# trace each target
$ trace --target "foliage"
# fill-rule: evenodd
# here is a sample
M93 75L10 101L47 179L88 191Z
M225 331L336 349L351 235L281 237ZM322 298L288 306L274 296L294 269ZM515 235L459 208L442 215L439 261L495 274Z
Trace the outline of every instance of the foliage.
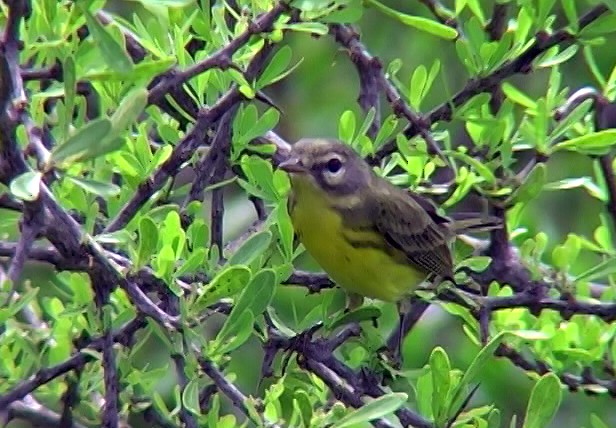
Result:
M616 3L538 0L489 2L421 0L421 10L372 0L218 1L173 0L105 1L6 0L1 7L0 92L0 315L0 414L5 422L22 420L54 426L247 426L340 427L378 426L454 427L545 426L562 414L561 400L592 393L596 403L616 396L615 288L616 160L616 67L603 71L616 25ZM484 240L467 238L455 244L459 281L476 287L419 292L411 310L419 318L431 302L449 315L446 329L427 323L431 337L454 337L455 347L415 339L430 316L408 326L402 368L396 369L381 351L394 327L394 305L373 301L350 313L343 313L344 297L296 244L286 206L289 178L275 167L289 146L273 129L310 127L310 120L352 146L391 182L431 197L450 212L486 205L507 224ZM358 28L378 46L379 26L392 26L404 44L386 42L398 57L386 62L359 39ZM582 406L577 408L585 426L596 428L616 423L610 403L599 416ZM317 97L319 105L286 113L276 100ZM592 84L576 91L568 87L573 65L582 63ZM349 64L343 73L332 72L324 46L333 41L341 49L335 60ZM515 408L514 382L530 377L534 386L522 397L527 410ZM350 96L349 75L359 78L358 102L326 90L332 81ZM541 198L553 192L565 208L553 217ZM587 231L574 230L571 212L580 212ZM497 357L507 361L508 374L492 373ZM559 219L566 219L567 236L550 233ZM412 47L425 62L408 59ZM582 189L585 203L571 203ZM505 401L489 390L496 383ZM420 347L427 357L414 362ZM467 353L466 361L459 361L459 348Z

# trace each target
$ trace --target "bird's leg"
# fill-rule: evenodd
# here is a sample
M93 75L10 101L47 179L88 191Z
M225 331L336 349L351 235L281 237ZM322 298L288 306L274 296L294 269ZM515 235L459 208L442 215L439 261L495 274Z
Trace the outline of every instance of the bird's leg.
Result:
M349 292L348 294L347 292L347 300L346 305L345 312L350 312L362 306L364 298L361 295Z
M394 364L400 366L401 362L402 348L404 339L408 333L415 325L429 306L430 302L416 296L411 296L410 298L404 299L398 302L397 306L399 315L399 322L397 327L390 336L387 341L387 350L391 357Z
M353 293L347 293L347 301L346 305L345 312L346 313L350 312L362 306L364 299L361 295ZM375 328L378 328L378 318L372 318L372 323Z
M411 301L410 299L403 299L397 302L397 307L399 319L397 331L395 334L395 339L394 348L389 350L392 354L392 360L394 368L400 368L402 363L402 349L404 338L406 333L405 328L405 320L408 313L410 311Z

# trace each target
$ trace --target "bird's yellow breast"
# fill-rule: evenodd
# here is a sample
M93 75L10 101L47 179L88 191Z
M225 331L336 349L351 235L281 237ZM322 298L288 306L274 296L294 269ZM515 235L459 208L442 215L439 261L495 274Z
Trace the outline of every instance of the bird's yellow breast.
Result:
M388 301L397 301L412 291L426 278L426 274L409 265L394 259L384 250L370 246L353 246L348 240L369 241L376 243L384 243L384 239L374 232L356 231L345 227L338 212L332 208L323 192L301 179L293 179L293 203L289 210L296 234L310 254L337 284L348 291L367 297Z

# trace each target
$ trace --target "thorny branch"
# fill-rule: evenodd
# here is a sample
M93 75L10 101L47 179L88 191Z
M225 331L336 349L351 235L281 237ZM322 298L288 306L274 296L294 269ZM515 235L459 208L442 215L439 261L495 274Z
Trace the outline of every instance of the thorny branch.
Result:
M576 38L565 27L547 37L537 34L533 44L519 56L509 61L488 75L470 80L463 88L450 99L435 108L420 118L412 122L404 131L406 137L410 139L426 131L432 124L442 121L450 121L453 117L454 111L476 95L486 92L490 92L494 87L513 75L520 73L530 73L532 69L532 63L541 54L554 46L573 42ZM579 19L579 29L583 28L597 19L609 9L604 5L597 5ZM395 151L396 147L395 142L389 142L378 151L372 160L377 163Z
M51 263L56 269L88 273L96 291L101 311L116 283L129 295L137 313L135 318L116 331L107 329L101 336L77 343L71 357L58 364L38 370L29 378L11 386L0 398L0 415L27 419L35 422L80 427L71 417L70 408L73 397L68 396L66 413L60 416L36 403L30 394L43 385L72 371L79 372L89 363L97 362L92 350L102 352L106 393L101 418L104 426L119 426L118 375L113 350L114 346L130 346L136 333L146 326L145 316L152 318L169 332L181 328L178 308L163 299L162 303L154 301L145 293L167 289L148 266L125 274L132 267L125 255L103 248L84 232L84 227L57 202L46 182L41 182L39 199L34 202L20 202L7 195L0 195L0 208L22 212L21 238L16 243L0 241L0 257L10 257L8 274L0 268L0 285L5 277L17 284L27 259ZM396 115L409 121L404 134L409 138L419 135L425 139L433 155L442 152L431 134L432 126L438 122L451 120L456 109L478 93L493 93L493 110L498 111L499 87L505 79L515 74L531 72L533 60L551 47L574 42L576 37L563 28L549 35L537 34L534 43L525 51L488 75L472 80L452 98L426 114L414 111L383 72L380 60L368 51L353 28L347 25L331 24L328 29L336 41L346 49L360 76L359 102L364 112L374 108L376 113L368 134L374 138L380 126L379 97L384 94ZM227 164L230 141L230 125L236 110L246 97L234 86L211 105L199 107L194 125L178 143L167 161L139 186L134 196L104 228L107 233L121 230L178 173L199 147L210 145L210 152L198 163L197 176L186 202L200 198L204 189L219 182L231 170ZM38 70L19 64L20 26L30 15L30 2L23 0L6 1L8 14L0 48L0 180L4 185L30 169L17 143L16 127L24 124L29 144L28 152L34 155L38 165L44 164L50 154L41 137L44 131L33 126L23 81L62 80L62 69L56 64ZM488 250L494 261L485 272L472 275L485 288L493 281L511 285L516 294L508 297L488 297L468 294L468 301L446 292L438 294L438 300L466 306L479 321L504 308L527 308L534 314L546 309L558 311L565 320L576 314L590 314L609 322L616 320L616 304L547 296L551 284L543 280L533 280L517 252L509 244L505 230L500 237L492 236L492 246ZM372 372L357 373L334 356L335 349L357 333L356 326L346 327L331 338L286 337L269 324L265 361L272 363L274 354L281 350L297 352L299 366L317 375L326 383L336 398L351 407L362 407L364 396L379 397L385 393ZM171 95L186 111L194 111L183 103L188 98L181 88L194 77L213 68L239 70L249 82L259 76L275 46L267 41L243 71L231 59L251 38L271 31L275 22L287 12L293 21L297 16L284 1L249 23L245 30L212 55L183 70L174 67L151 81L148 101L172 115L164 98ZM246 405L248 398L204 355L195 350L202 371L214 382L215 390L227 396L238 410L251 417ZM616 397L615 379L601 379L586 367L581 374L559 373L561 381L573 390L601 387ZM501 345L497 353L523 369L542 374L552 370L545 362L529 360L510 345ZM600 161L610 198L606 206L616 223L616 180L612 167L613 157L605 154ZM333 285L325 275L294 272L285 283L301 285L314 292ZM507 5L496 4L486 30L492 40L500 39L505 28ZM222 192L217 191L211 213L213 224L212 243L222 248ZM596 98L597 130L615 127L613 105L601 98ZM460 30L459 24L437 0L421 0L439 21ZM432 423L404 406L395 413L403 426L431 427ZM145 51L130 31L122 29L128 51L135 63L144 59ZM266 222L261 212L259 220L246 234L224 248L231 253L255 231L264 229ZM174 358L180 386L184 389L188 383L185 359L177 354ZM579 25L582 29L608 10L599 4L580 19ZM160 426L176 426L150 407L144 413ZM410 330L429 303L420 300L413 315L407 321ZM393 142L385 145L371 161L378 162L396 150ZM197 421L183 407L179 417L185 426L196 427ZM276 140L282 154L288 150L288 145L271 131L268 140ZM372 421L377 428L392 426L385 418ZM97 18L106 25L114 18L100 11ZM51 248L35 244L42 236L52 243ZM192 291L191 284L177 280L186 292ZM255 206L262 211L262 204L256 200ZM269 427L278 425L264 420Z

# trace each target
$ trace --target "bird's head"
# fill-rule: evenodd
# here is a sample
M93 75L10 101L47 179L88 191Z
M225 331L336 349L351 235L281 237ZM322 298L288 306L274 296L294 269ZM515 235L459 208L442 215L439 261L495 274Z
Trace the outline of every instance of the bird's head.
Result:
M278 166L291 175L293 187L308 185L321 190L332 196L344 196L353 194L370 184L373 173L369 165L350 147L339 141L330 139L311 139L307 138L300 140L293 145L289 158Z

